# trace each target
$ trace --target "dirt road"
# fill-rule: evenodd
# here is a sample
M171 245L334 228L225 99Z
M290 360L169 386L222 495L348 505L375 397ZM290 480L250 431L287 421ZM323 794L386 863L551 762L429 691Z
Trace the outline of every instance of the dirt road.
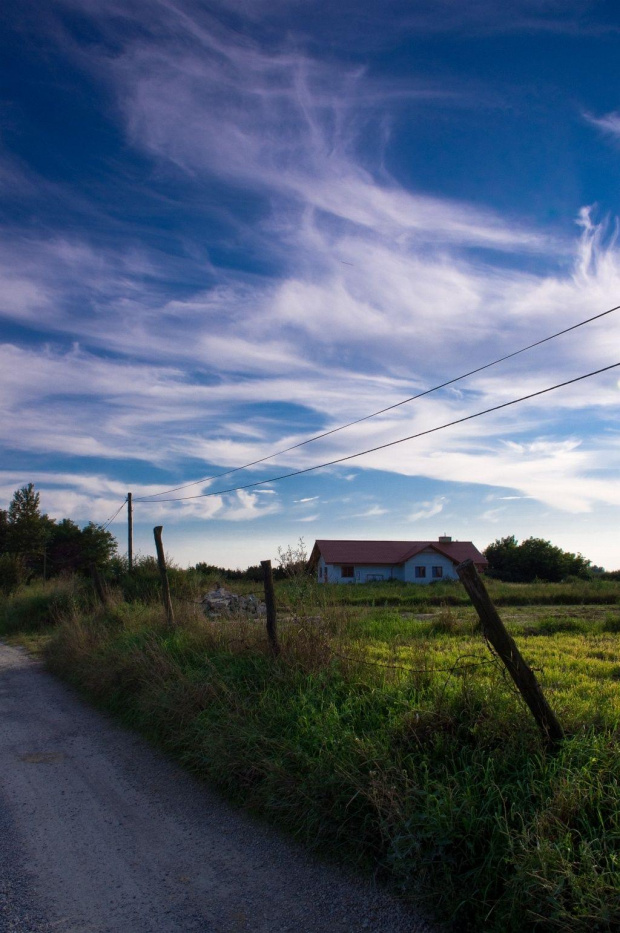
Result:
M354 933L359 930L389 933L429 933L432 927L385 895L330 866L316 863L311 857L267 827L236 811L135 736L88 707L20 650L0 644L0 932L5 933L282 933Z

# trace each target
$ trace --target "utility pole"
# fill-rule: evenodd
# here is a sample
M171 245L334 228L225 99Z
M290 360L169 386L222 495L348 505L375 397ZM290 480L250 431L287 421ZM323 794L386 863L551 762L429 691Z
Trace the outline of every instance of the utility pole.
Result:
M128 570L131 572L133 568L133 516L132 493L128 492L127 496L128 516Z

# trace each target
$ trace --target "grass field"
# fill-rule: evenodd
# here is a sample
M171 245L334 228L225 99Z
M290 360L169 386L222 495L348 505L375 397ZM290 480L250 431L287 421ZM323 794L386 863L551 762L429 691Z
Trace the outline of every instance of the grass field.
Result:
M568 734L555 755L545 750L530 715L486 645L460 586L449 585L442 604L435 606L421 587L317 587L300 579L279 586L281 658L270 658L262 623L237 619L207 621L186 598L177 602L178 628L167 632L157 603L116 600L107 611L97 607L84 585L70 581L26 591L2 604L0 629L41 650L51 668L132 727L136 727L238 803L260 813L315 848L374 873L406 897L423 903L458 929L498 931L614 931L620 929L620 584L490 585L503 616Z
M619 605L620 587L618 581L588 580L576 580L559 583L536 582L532 583L506 583L496 580L487 580L487 586L497 606L532 605ZM369 605L402 607L437 606L449 605L467 607L471 603L459 582L446 580L422 586L401 583L397 581L359 585L339 585L332 587L334 591L332 599L342 605L361 606Z

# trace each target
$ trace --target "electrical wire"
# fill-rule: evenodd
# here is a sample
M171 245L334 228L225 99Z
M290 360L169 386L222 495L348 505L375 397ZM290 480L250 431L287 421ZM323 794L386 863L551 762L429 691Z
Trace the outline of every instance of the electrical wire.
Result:
M105 522L100 526L102 530L106 530L109 525L113 522L116 517L123 508L127 502L127 499L124 499L120 506L112 516Z
M279 475L271 478L242 485L218 491L179 497L153 500L154 503L161 502L173 502L212 497L269 484L284 479L304 474L335 465L418 438L425 436L511 406L524 401L540 396L555 390L584 380L616 368L620 366L620 361L610 365L563 382L495 406L490 407L481 411L405 437L313 466Z
M259 464L355 425L356 425L440 390L485 370L592 322L600 319L620 309L618 305L594 316L577 323L490 362L424 391L348 423L318 434L298 443L238 467L171 488L150 496L134 497L134 501L158 501L158 497L188 488L215 479L225 477Z

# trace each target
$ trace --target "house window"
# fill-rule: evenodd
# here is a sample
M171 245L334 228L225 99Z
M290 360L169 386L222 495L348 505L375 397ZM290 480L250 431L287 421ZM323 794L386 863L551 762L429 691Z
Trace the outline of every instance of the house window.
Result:
M415 578L418 579L425 578L426 576L426 567L424 566L416 566L415 569Z
M438 579L443 577L443 568L440 566L433 566L432 569L432 576L434 579Z
M354 565L341 565L341 578L354 578Z

